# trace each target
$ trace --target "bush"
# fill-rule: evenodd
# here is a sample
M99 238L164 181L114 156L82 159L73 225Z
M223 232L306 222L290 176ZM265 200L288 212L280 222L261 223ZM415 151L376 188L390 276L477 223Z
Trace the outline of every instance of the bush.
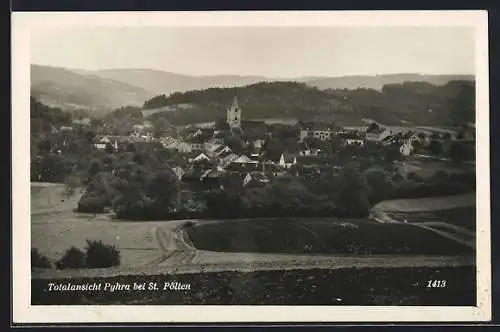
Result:
M59 269L85 268L85 253L81 250L73 246L66 251L62 258L59 259L56 263L56 267Z
M423 182L425 180L420 175L414 172L409 172L407 175L407 179L413 181L419 182Z
M31 251L31 267L34 268L52 268L52 264L48 257L39 252L40 251L36 248L32 248Z
M107 203L107 198L101 196L99 197L85 195L79 200L78 205L77 212L90 213L103 213L108 204Z
M119 265L120 263L120 252L116 249L114 245L106 245L101 242L103 241L91 241L87 240L86 256L85 261L87 267L92 268L104 268Z

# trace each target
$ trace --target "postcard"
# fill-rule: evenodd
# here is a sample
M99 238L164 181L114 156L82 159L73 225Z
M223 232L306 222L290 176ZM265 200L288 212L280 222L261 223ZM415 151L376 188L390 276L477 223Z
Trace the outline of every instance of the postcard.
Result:
M296 11L270 12L15 12L12 21L13 318L15 323L240 322L446 322L489 321L491 315L488 52L487 11Z

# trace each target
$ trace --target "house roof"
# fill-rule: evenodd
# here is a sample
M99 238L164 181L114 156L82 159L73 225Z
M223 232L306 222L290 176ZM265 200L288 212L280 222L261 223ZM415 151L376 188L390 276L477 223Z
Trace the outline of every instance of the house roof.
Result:
M231 162L237 159L238 159L239 156L233 153L229 152L230 153L226 156L222 157L225 163L226 162Z
M205 159L208 160L209 158L208 156L203 153L198 154L195 158L192 159L196 161L197 160Z
M231 132L228 130L223 130L221 131L215 131L213 137L214 138L225 138L229 136L231 136Z
M227 166L226 170L234 172L249 172L256 171L261 169L260 165L257 163L238 163L232 162Z
M226 150L227 150L231 151L230 150L229 147L228 147L224 145L220 145L214 150L213 151L214 155L217 156Z
M252 180L254 180L260 182L269 182L269 180L266 175L262 172L250 172L252 173L247 173L251 176Z
M343 139L358 140L363 138L356 132L342 132L337 134L337 138L338 137Z
M301 130L318 131L331 131L335 130L337 126L336 125L332 123L315 121L310 121L312 122L301 122L299 123Z
M234 154L229 150L230 151L225 151L217 155L217 158L225 160L228 156L234 156L234 160L235 159L239 157L235 154Z
M239 157L232 162L234 163L255 163L255 161L244 155L243 155Z
M265 168L265 170L273 173L277 172L281 172L282 170L276 164L268 162L266 162L265 164L264 162L263 168Z
M213 169L207 170L201 175L201 179L213 179L222 177L225 173L224 169L218 168L217 169Z

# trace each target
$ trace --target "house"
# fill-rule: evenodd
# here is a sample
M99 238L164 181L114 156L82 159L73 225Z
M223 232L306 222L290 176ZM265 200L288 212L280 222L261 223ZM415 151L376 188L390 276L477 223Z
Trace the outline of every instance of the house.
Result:
M73 127L71 126L61 126L59 129L59 131L65 132L72 131L73 129Z
M190 163L195 162L200 162L204 160L207 161L211 160L210 159L208 156L203 153L200 153L195 157L188 160Z
M319 149L304 149L299 152L299 155L304 156L316 156L322 151Z
M364 142L365 143L363 138L359 133L355 132L348 131L346 132L341 132L337 134L337 137L341 139L343 143L343 145L355 145L364 146Z
M218 130L220 131L215 131L213 137L209 142L217 144L224 144L225 139L233 134L228 130Z
M302 120L299 124L300 128L299 133L299 140L301 141L308 137L310 138L314 137L323 140L327 140L333 137L337 127L334 123L312 122L302 122Z
M226 167L226 171L228 171L234 173L245 173L250 172L261 171L261 165L258 163L251 162L247 163L237 162L232 162Z
M297 163L297 159L295 155L290 154L286 153L283 153L280 158L279 162L279 166L283 167L284 168L289 168L293 165Z
M213 156L214 158L218 158L221 156L227 156L230 152L231 154L231 150L229 147L225 146L219 146L218 148L213 151Z
M74 125L75 124L81 125L86 127L91 126L91 119L89 118L82 118L80 119L75 119L72 121Z
M242 164L251 163L257 163L257 161L253 160L250 158L244 155L240 156L237 159L233 160L233 163L244 163Z
M250 172L252 173L247 173L243 180L243 187L252 188L260 187L264 186L270 182L270 181L263 172Z
M98 150L105 150L107 146L111 144L113 147L113 145L117 145L117 142L112 141L110 137L108 136L95 136L93 140L93 146Z
M203 149L206 155L212 157L214 157L214 151L221 147L222 146L221 144L217 144L210 141L203 144Z
M265 140L261 139L257 139L253 141L253 145L255 149L259 150L262 149L263 146L265 142Z
M186 170L182 176L182 181L189 184L200 184L201 182L201 177L205 172L206 170L201 167L193 166L192 166Z
M191 153L193 150L191 144L190 144L186 142L181 142L177 144L176 144L174 149L178 152L181 153Z
M188 139L194 139L199 142L203 143L207 142L213 138L214 134L214 129L212 128L199 128L194 132L190 134L189 133Z
M235 160L239 158L239 156L238 155L231 152L228 152L226 156L226 154L221 154L218 159L220 164L224 167L230 164Z
M183 176L185 173L185 172L181 167L177 166L175 167L173 167L172 170L173 172L179 180L181 180Z
M284 175L286 173L272 161L267 161L263 163L262 164L262 170L267 176L271 175L275 177L279 177Z
M215 167L215 168L207 170L201 175L200 179L201 181L204 185L206 189L210 189L221 188L222 184L222 179L226 172L223 168L219 167Z
M409 140L405 141L400 147L400 151L404 156L408 156L411 155L414 150L414 148L412 142Z
M191 151L203 151L203 147L204 143L201 139L197 138L192 138L194 139L189 139L184 142L190 145Z

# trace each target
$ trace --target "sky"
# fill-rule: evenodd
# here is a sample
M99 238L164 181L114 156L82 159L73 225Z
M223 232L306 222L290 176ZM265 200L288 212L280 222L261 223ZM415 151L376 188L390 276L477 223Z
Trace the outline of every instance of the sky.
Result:
M469 27L443 27L239 27L98 27L53 29L47 30L39 29L31 35L31 63L36 64L87 70L122 68L154 69L189 75L254 75L279 78L306 76L320 76L369 75L403 73L442 74L475 74L475 60L474 29Z

